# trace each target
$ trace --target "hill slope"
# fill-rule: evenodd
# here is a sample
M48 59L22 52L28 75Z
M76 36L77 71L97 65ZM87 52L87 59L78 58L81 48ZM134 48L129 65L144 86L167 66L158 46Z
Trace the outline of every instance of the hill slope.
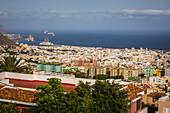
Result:
M10 45L8 46L13 45L18 45L16 43L6 37L2 34L0 32L0 46L3 46Z

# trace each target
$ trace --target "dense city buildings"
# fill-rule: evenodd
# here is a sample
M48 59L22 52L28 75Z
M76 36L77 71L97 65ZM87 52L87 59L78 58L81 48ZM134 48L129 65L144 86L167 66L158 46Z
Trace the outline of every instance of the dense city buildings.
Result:
M29 65L34 70L31 75L27 74L11 73L6 72L0 73L0 76L2 93L7 92L10 94L2 98L7 100L2 102L14 101L19 103L20 112L23 109L27 109L31 106L37 106L35 102L31 100L34 97L30 97L30 99L24 98L22 101L17 98L12 98L8 96L13 92L14 95L17 91L24 90L22 91L25 95L29 94L29 96L34 93L36 87L41 84L48 84L47 78L58 78L62 80L62 86L66 88L66 92L75 91L75 87L78 86L79 81L87 82L91 82L92 87L95 82L97 76L102 77L98 79L113 81L123 86L122 90L128 91L128 98L131 102L129 112L134 113L139 112L143 113L144 111L146 113L147 109L143 109L142 102L147 105L154 105L155 108L159 108L158 112L162 113L161 110L168 111L169 107L167 105L165 110L160 103L163 101L158 99L167 96L170 89L170 54L162 50L152 50L140 48L141 49L134 49L136 48L128 49L129 48L121 49L98 48L90 47L67 46L65 45L49 47L51 46L30 46L26 44L20 44L20 46L12 47L0 47L0 58L2 59L6 56L15 55L18 59L22 58L21 63L25 63ZM5 84L9 85L11 92L7 91L8 86L2 86ZM149 106L147 110L150 110ZM123 77L121 79L118 77Z

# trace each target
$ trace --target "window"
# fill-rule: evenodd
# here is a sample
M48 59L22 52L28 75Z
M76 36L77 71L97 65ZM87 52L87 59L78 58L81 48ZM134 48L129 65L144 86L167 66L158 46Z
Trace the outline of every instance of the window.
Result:
M163 112L166 113L166 108L163 108Z
M137 112L140 108L140 100L141 99L137 100Z
M170 109L168 108L163 108L163 113L170 113Z

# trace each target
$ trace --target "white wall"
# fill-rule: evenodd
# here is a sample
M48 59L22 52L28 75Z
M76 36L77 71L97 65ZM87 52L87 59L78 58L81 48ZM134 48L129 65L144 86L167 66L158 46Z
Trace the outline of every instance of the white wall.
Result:
M65 77L61 76L55 76L41 75L26 74L18 73L7 72L4 72L0 73L0 78L1 80L5 78L21 79L24 80L34 80L47 81L47 78L58 78L62 80L62 83L68 83L78 85L79 81L87 82L91 82L91 84L94 84L95 82L95 80L89 79L76 78L64 76Z

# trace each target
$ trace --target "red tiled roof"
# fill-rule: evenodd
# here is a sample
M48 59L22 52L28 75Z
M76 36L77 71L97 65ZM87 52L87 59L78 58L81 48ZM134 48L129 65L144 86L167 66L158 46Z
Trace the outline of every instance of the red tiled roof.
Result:
M30 91L21 89L13 88L7 88L3 85L0 85L0 98L3 99L13 100L27 102L35 102L36 100L36 98L34 96L36 92L34 91Z
M128 84L126 88L122 89L125 91L128 91L127 95L128 93L129 97L128 95L128 100L133 100L141 96L142 95L137 94L139 93L143 91L144 91L144 90L132 84Z

